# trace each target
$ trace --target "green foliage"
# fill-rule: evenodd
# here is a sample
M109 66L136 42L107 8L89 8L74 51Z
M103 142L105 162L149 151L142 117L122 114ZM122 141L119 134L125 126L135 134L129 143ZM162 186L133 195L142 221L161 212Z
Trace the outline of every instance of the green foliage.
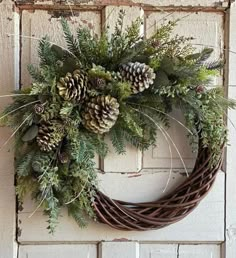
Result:
M109 134L111 140L116 152L119 154L125 154L126 151L124 150L126 149L125 146L124 135L122 131L121 132L120 128L115 125L110 131Z
M33 83L32 86L31 90L30 95L38 95L44 92L45 90L46 88L47 90L48 86L47 84L37 83Z
M67 22L64 18L62 18L61 23L63 29L64 35L69 51L74 54L74 55L79 57L81 53L80 46L80 42L75 38L71 32Z
M31 166L32 162L33 159L35 154L35 150L33 149L34 150L30 151L26 154L24 156L22 159L17 161L16 168L16 173L18 176L19 177L23 177L28 176L31 170Z
M97 39L94 39L92 36L90 31L86 28L79 28L77 31L77 39L80 43L80 58L85 66L85 64L88 64L90 65L94 63L94 59L95 50L98 45ZM99 42L101 45L100 51L102 54L104 50L102 49L106 48L105 38L102 36ZM102 43L104 40L104 46Z
M38 126L34 124L33 124L33 120L32 123L31 121L32 125L27 129L25 133L22 137L22 141L26 142L31 141L38 135Z
M86 226L88 222L87 221L85 218L85 213L81 211L81 205L78 201L74 201L74 202L68 205L68 214L73 217L80 227L82 228Z
M62 105L61 109L60 109L59 113L62 118L66 118L70 116L73 110L74 106L71 102L64 102ZM54 111L51 112L54 113Z
M101 66L99 66L93 65L93 68L89 70L89 72L88 73L91 78L97 78L95 77L106 79L104 80L110 81L112 80L112 76L110 72L108 72Z
M222 61L223 60L214 60L216 61L212 61L210 62L204 63L204 67L205 66L207 70L214 70L216 71L222 69L224 64Z
M114 33L109 38L108 31L103 32L99 39L98 37L92 35L88 28L79 28L77 31L77 38L75 38L71 32L66 20L62 18L62 25L65 37L69 51L78 58L81 62L83 66L88 67L92 67L93 64L98 64L112 71L118 67L120 63L125 62L128 58L136 56L140 54L139 50L144 47L142 46L137 47L140 40L139 30L141 23L141 19L139 18L131 23L131 25L124 30L123 25L123 21L125 14L123 10L121 10L115 29Z
M55 65L53 64L57 61L56 60L54 53L51 50L51 44L48 37L44 37L39 43L39 45L38 54L40 59L40 63L41 67L46 66Z
M132 133L138 137L143 138L143 129L139 123L137 115L131 108L127 109L127 107L126 106L126 111L123 111L121 116L120 117L121 121L122 119L122 123L126 124L126 126Z
M201 64L210 58L211 54L213 53L213 49L211 48L204 48L200 53L199 51L199 56L196 58L197 62Z
M127 82L117 82L109 84L107 88L109 93L110 94L115 97L120 101L124 101L126 99L132 94L131 89L131 85Z
M44 82L45 80L44 76L43 76L42 72L39 68L34 66L35 65L29 64L28 67L28 71L30 75L34 81Z
M30 193L34 193L38 189L38 185L37 181L35 181L31 174L27 176L17 177L17 181L16 192L18 198L20 202L23 202L25 196Z
M65 111L62 106L62 109L61 108L59 103L53 103L49 104L47 103L45 107L45 111L41 114L41 118L45 121L47 121L58 118L61 113L62 110L62 114L62 116L63 114L64 116L63 111Z

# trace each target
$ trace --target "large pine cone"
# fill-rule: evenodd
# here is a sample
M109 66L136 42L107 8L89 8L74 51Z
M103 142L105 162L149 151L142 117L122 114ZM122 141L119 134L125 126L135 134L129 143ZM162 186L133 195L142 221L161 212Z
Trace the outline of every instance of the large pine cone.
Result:
M88 77L86 73L80 70L76 70L71 74L72 73L67 73L65 77L61 77L59 81L58 83L57 81L57 87L59 91L59 95L65 100L70 100L68 101L74 100L78 102L84 100L86 96L88 85Z
M55 120L50 120L52 121L45 121L39 126L39 130L38 134L37 139L36 139L41 151L49 152L50 151L54 149L58 146L60 142L63 138L64 134L63 126L59 121Z
M120 71L122 79L131 83L132 87L132 90L135 94L143 91L146 89L148 89L150 85L152 85L156 76L153 69L144 63L135 62L135 63L130 62L126 64L122 64L120 67Z
M83 112L82 113L82 122L85 127L86 128L91 131L95 133L102 134L108 132L115 123L118 117L119 113L119 103L118 103L116 98L114 98L109 95L105 96L98 96L91 99L86 104Z

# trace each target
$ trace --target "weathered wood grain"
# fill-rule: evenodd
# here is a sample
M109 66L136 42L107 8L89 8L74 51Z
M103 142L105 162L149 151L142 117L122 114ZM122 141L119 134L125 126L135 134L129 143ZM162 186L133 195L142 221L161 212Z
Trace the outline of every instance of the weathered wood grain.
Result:
M15 241L16 237L16 228L15 201L14 174L14 151L11 143L1 149L1 147L13 132L8 128L0 127L0 257L7 258L16 258L17 246ZM9 94L15 87L18 81L17 80L17 66L20 66L17 62L19 56L17 52L17 39L18 38L6 35L9 33L11 34L18 33L18 29L19 19L18 14L13 12L13 5L10 0L6 0L0 3L0 95ZM9 102L9 98L1 98L0 103L0 111Z
M177 256L178 244L161 244L157 243L155 244L140 244L140 258L177 258Z
M229 120L228 118L229 136L229 145L227 148L226 171L226 234L226 240L224 248L224 258L231 258L235 257L236 253L236 206L236 164L235 160L236 144L236 132L235 128L236 120L236 110L229 110L228 112ZM229 70L228 85L229 83L228 92L228 97L236 99L236 53L236 32L235 28L236 24L236 4L233 3L229 12L230 17L229 24L229 48L231 52L229 52Z
M174 120L170 118L170 125L171 125L169 129L164 128L170 137L170 138L167 137L165 138L162 133L158 131L156 143L156 146L153 146L143 153L143 159L142 168L170 168L171 164L171 157L172 161L173 168L183 168L183 163L188 168L193 168L195 161L196 152L193 152L191 145L190 147L189 138L186 136L190 133L184 127ZM179 121L183 124L185 123L183 116L180 110L176 110L170 114L170 115ZM169 148L169 144L171 149L171 154ZM180 156L183 160L183 162L181 161Z
M111 141L108 138L106 141L108 145L109 149L108 155L106 156L104 160L102 160L102 164L101 168L104 172L109 173L119 172L124 173L137 172L141 170L142 168L142 152L138 150L134 147L128 144L127 143L126 149L126 153L123 155L118 155L112 145Z
M62 28L60 22L61 16L65 16L67 19L72 31L76 34L76 29L80 26L85 26L89 27L94 34L100 35L101 31L101 13L99 12L79 11L73 12L73 17L70 11L65 12L51 11L45 11L38 10L34 11L22 11L22 40L21 63L21 81L22 85L26 86L30 84L31 82L30 76L27 70L28 63L38 64L39 58L37 52L39 41L44 36L48 35L51 42L63 47L66 47L65 38L64 40Z
M116 241L112 241L114 242L101 242L99 245L99 254L98 258L121 258L119 257L126 258L140 258L139 253L139 244L136 242Z
M31 5L35 4L40 5L38 4L51 5L67 4L80 5L131 5L135 5L135 4L139 5L159 7L164 6L177 7L200 7L198 6L205 7L212 7L216 8L223 7L227 7L228 5L228 1L226 0L195 0L197 1L191 0L177 0L179 1L171 0L68 0L70 1L64 0L46 0L48 1L42 0L16 0L16 3L20 5Z
M195 0L197 1L191 0L177 0L179 1L171 0L132 0L136 3L146 4L150 6L157 6L155 7L162 6L167 6L176 7L181 6L186 7L184 6L191 7L199 7L197 6L206 7L218 7L222 6L224 7L228 6L228 1L222 0L214 1L216 0Z
M180 255L176 257L183 258L221 258L221 246L219 245L215 245L209 244L211 245L180 245L178 251L178 255Z
M61 245L40 245L20 246L19 251L19 257L17 258L40 258L44 257L57 258L67 258L65 257L72 258L97 258L97 248L96 244L88 244L72 245L63 244Z
M189 245L181 244L140 244L140 258L201 258L220 258L221 256L221 250L220 245L216 245L210 244L206 245L202 244Z

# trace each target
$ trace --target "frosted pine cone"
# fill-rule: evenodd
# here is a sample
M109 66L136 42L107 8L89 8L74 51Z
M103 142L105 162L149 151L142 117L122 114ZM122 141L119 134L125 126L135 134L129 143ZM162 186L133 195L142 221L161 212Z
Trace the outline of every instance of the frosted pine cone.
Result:
M71 74L72 73L67 73L65 77L61 77L59 81L58 83L57 81L57 87L59 91L59 95L65 100L70 100L68 101L74 100L78 102L79 102L85 99L87 91L88 85L88 78L86 73L80 70L76 70Z
M116 98L114 98L109 95L105 96L98 96L91 99L86 104L84 110L82 114L82 122L85 128L95 133L102 134L108 132L115 123L118 117L119 113L119 103L118 103Z
M62 125L59 121L55 120L50 120L52 121L45 121L39 126L39 130L37 138L37 142L42 152L43 151L48 152L54 149L58 146L64 135L64 131Z
M145 90L146 89L148 89L150 85L152 85L156 76L153 69L144 63L135 62L135 63L130 62L127 64L122 64L120 67L120 73L123 80L126 81L130 82L132 86L132 92L136 94Z

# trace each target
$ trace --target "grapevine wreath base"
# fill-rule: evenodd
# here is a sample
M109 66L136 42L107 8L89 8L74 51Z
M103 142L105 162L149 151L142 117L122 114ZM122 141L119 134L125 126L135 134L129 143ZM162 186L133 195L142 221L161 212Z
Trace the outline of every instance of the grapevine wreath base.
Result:
M177 222L185 217L196 208L199 203L206 195L210 190L214 182L221 163L222 158L215 166L210 168L208 163L211 158L211 154L207 148L202 148L200 143L198 154L194 168L189 178L171 193L163 198L154 202L136 203L126 202L112 199L105 195L99 191L96 196L94 206L99 221L119 230L126 230L128 231L133 230L142 231L161 228Z
M62 27L67 47L58 46L45 37L39 43L38 53L40 60L39 66L29 65L28 69L33 81L31 85L12 93L13 100L5 109L0 117L1 125L13 127L13 132L7 142L14 136L15 140L17 193L19 201L23 201L26 194L30 193L37 204L36 209L42 208L47 218L49 232L54 233L62 208L66 207L69 213L81 227L87 224L88 218L105 223L118 230L145 230L161 228L180 220L191 212L211 188L222 160L222 150L227 141L227 131L223 117L226 109L235 107L235 102L225 98L222 87L212 87L212 77L217 76L222 67L222 60L208 61L214 49L204 48L197 53L190 43L192 39L172 34L177 21L165 23L159 26L149 39L140 36L141 19L137 19L127 28L123 29L123 20L125 13L121 11L114 31L111 35L106 29L100 37L91 32L89 28L79 27L76 35L73 35L65 19L61 20ZM157 131L161 132L172 155L170 142L179 155L184 167L184 162L166 128L170 126L169 120L177 122L186 130L193 151L199 151L194 169L187 181L179 186L173 193L154 202L146 203L132 203L113 200L99 191L96 167L94 160L95 154L104 159L109 151L108 145L105 139L109 138L117 154L125 154L127 142L143 152L156 143ZM181 110L184 117L184 124L170 115L174 109Z

